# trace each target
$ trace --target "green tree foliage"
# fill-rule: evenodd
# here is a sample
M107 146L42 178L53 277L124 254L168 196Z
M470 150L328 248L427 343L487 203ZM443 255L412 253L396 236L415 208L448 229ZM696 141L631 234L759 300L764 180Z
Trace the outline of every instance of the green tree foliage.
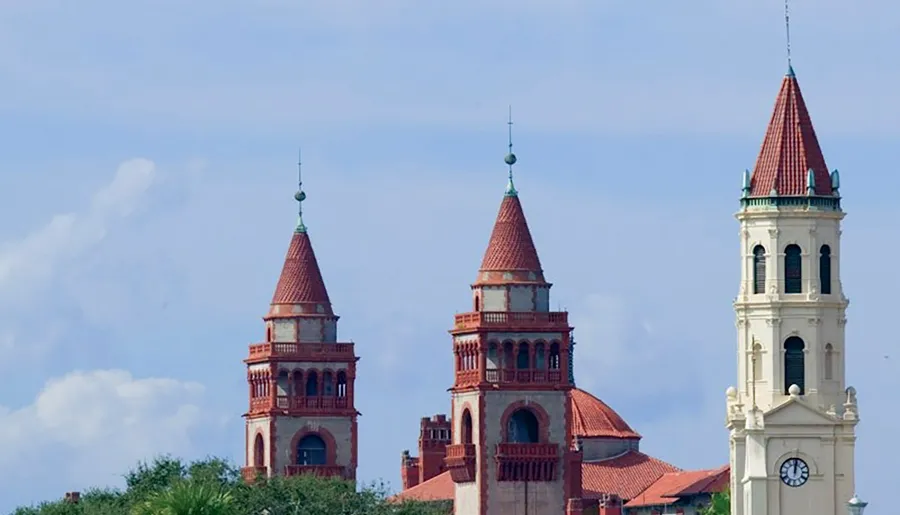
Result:
M238 470L226 461L210 458L189 464L165 455L151 462L144 462L124 476L126 486L123 490L97 489L83 492L79 504L70 504L63 501L46 502L36 506L19 508L12 515L258 515L265 513L269 515L446 515L451 512L449 503L393 503L388 501L384 485L371 485L358 490L352 482L310 476L263 478L250 485L241 480Z
M730 506L730 492L727 490L720 493L714 493L711 498L710 504L700 512L703 515L730 515L731 511Z

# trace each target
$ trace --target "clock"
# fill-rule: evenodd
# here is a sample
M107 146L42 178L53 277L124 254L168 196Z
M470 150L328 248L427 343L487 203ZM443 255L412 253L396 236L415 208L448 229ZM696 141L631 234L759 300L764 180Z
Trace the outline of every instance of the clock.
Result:
M810 476L809 468L806 462L799 458L793 457L784 461L780 469L780 478L785 485L792 487L799 487L805 484Z

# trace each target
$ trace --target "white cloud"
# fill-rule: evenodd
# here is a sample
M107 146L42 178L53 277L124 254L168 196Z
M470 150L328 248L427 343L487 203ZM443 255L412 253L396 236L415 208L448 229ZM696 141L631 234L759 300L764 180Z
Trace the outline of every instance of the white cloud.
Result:
M154 163L145 159L134 159L122 163L118 168L113 180L95 193L88 209L81 213L69 213L56 215L42 228L15 242L7 243L0 251L0 301L21 303L26 295L32 295L53 278L59 268L82 254L102 240L115 219L128 216L137 207L137 203L153 182L156 172Z
M0 439L5 443L0 449L0 465L7 470L16 470L17 480L29 482L45 477L52 469L54 482L61 481L76 489L119 482L111 480L111 476L119 476L138 461L161 453L186 454L192 452L194 431L201 427L208 432L214 429L203 412L204 388L200 384L165 378L136 378L124 370L74 371L62 377L49 380L30 404L18 409L0 408ZM61 493L31 488L29 494L53 498ZM9 498L10 491L0 497ZM21 494L14 497L21 500Z

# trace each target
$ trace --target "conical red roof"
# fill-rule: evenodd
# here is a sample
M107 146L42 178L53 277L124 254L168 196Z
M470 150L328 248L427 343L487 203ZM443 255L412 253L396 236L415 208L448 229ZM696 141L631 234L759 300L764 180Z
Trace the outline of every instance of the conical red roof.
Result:
M518 196L513 194L507 194L503 199L480 269L483 277L483 272L511 272L519 276L523 273L528 274L534 274L530 281L543 281L542 271L540 261Z
M816 195L832 195L830 176L795 75L791 68L783 81L776 101L774 110L751 178L750 196L771 196L774 189L778 196L807 196L807 178L809 168L814 171Z
M306 231L296 231L293 235L275 291L272 301L273 305L281 304L308 305L301 311L305 313L333 314L330 301L311 243L309 236Z

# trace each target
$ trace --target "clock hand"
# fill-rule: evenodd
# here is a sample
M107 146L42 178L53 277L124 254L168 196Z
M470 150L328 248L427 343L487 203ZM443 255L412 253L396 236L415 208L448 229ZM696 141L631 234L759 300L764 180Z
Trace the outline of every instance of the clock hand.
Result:
M797 461L794 461L793 464L793 469L796 474L797 471L797 466L798 468Z

